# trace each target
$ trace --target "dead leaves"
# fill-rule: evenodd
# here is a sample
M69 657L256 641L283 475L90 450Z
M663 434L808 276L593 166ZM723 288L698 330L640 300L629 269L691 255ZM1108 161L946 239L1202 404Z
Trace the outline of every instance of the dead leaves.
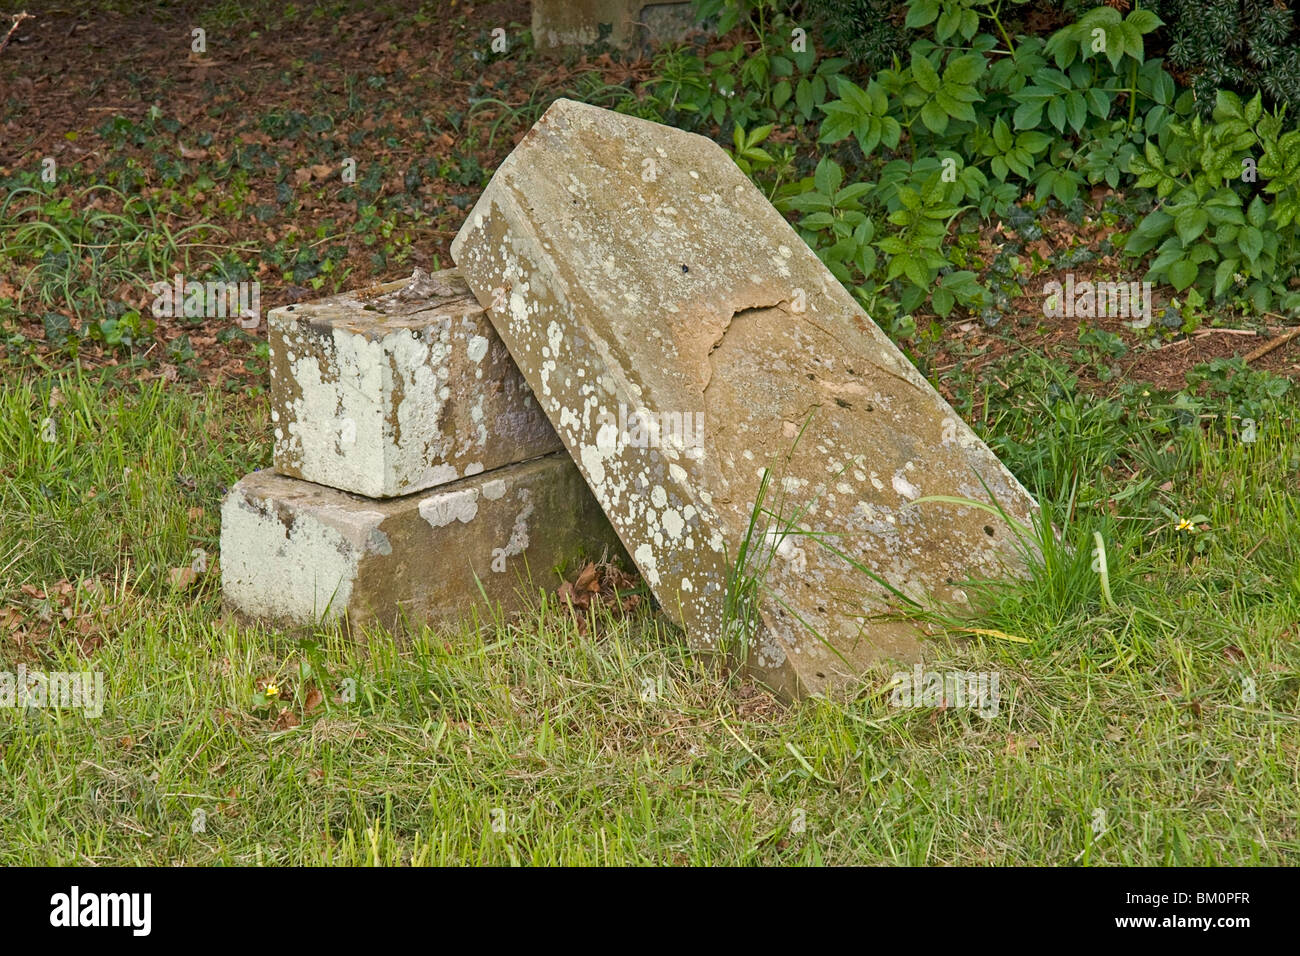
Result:
M281 709L272 728L275 731L281 731L291 729L300 725L302 721L293 711L289 706Z
M299 168L294 171L294 179L296 184L300 186L306 185L314 181L323 181L329 178L335 171L335 167L323 164L318 164Z
M20 587L22 598L0 606L0 641L13 644L20 658L35 659L37 647L56 635L71 637L82 655L88 656L103 645L105 629L102 618L108 609L104 602L105 589L97 579L89 578L77 584L65 579L44 589L26 583Z
M1037 738L1032 737L1024 738L1009 734L1006 738L1006 746L1005 753L1009 756L1023 756L1029 752L1040 748L1040 744Z
M198 573L190 566L171 568L168 573L168 579L170 586L174 589L183 591L191 587L198 578Z
M592 622L592 610L607 609L613 616L622 616L641 606L644 596L637 592L639 584L638 578L609 563L587 563L573 582L566 581L556 590L556 596L570 610L579 634L586 635Z
M275 711L275 717L270 729L274 732L290 730L299 726L325 703L325 695L313 681L304 681L295 688L288 679L271 676L264 676L256 679L254 683L255 695L253 701L253 711Z

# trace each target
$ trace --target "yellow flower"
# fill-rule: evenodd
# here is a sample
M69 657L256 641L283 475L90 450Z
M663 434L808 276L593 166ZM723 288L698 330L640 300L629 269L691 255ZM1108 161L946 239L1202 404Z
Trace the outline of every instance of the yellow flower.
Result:
M264 689L264 693L268 700L275 699L280 695L280 690L277 684L269 683Z
M1195 527L1192 522L1185 518L1179 520L1177 526L1177 530L1182 531L1195 532Z

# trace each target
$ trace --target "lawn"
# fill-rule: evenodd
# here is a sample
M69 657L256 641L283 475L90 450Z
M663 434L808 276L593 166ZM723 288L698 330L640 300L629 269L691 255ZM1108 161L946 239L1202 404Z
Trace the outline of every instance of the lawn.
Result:
M1025 455L1066 542L1032 580L1000 596L982 624L1030 641L936 640L930 669L1000 674L998 713L890 706L890 672L881 669L853 696L785 706L689 650L655 615L595 615L585 634L554 600L517 622L467 621L462 628L345 638L332 628L298 636L237 624L223 615L213 565L186 586L195 548L215 557L221 488L268 459L265 402L152 385L121 389L84 376L10 383L0 409L0 567L5 585L0 624L6 662L47 671L103 672L107 702L98 720L62 710L6 711L0 718L0 863L540 863L1275 864L1295 862L1300 622L1300 432L1290 408L1264 420L1251 444L1196 426L1152 442L1151 427L1070 397L1042 400ZM1092 531L1107 542L1111 605L1092 570ZM1205 520L1194 534L1148 514L1152 502ZM1073 519L1057 485L1075 483L1051 466L1079 464ZM56 422L55 441L42 440L44 420Z

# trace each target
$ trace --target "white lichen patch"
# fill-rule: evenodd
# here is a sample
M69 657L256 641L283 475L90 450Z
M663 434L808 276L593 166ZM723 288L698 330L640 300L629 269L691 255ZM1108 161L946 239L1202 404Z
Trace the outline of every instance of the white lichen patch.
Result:
M465 473L471 451L490 468L554 451L559 445L518 372L510 365L488 320L461 281L444 272L428 277L428 298L411 301L382 296L367 306L349 295L273 311L268 318L272 356L272 414L277 426L275 460L277 470L331 487L375 497L392 497L451 481ZM493 443L489 427L495 421L509 425L505 441ZM498 387L483 389L485 367Z
M474 519L478 512L479 489L471 488L437 493L421 501L418 507L421 517L433 528L442 528L456 521L467 524Z
M261 497L242 482L233 488L222 506L221 553L222 585L227 599L245 613L254 616L307 622L341 616L349 606L360 562L370 553L392 553L388 539L379 528L384 515L364 509L345 510L309 502L306 506L291 509L292 520L285 521L278 503Z
M504 546L493 550L491 568L498 573L504 573L506 569L505 559L523 554L530 545L528 522L534 511L534 507L531 490L524 488L520 492L523 505L514 520L509 538Z
M467 355L470 361L476 363L480 363L486 356L488 352L490 341L486 336L478 335L473 335L470 339L467 346Z
M893 476L892 482L892 486L895 492L907 500L914 500L922 495L919 488L907 479L900 471Z
M649 542L643 542L637 546L632 556L651 587L657 587L660 583L657 559Z

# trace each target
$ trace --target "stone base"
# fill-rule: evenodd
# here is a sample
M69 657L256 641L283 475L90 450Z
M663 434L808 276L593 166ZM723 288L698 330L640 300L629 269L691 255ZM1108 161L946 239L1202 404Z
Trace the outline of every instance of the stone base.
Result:
M528 607L540 589L553 590L562 582L557 570L573 572L582 560L610 557L631 567L610 526L569 457L557 453L481 474L423 493L382 500L365 498L264 470L247 475L230 490L223 505L220 560L224 598L230 608L249 617L294 626L343 617L351 625L461 621L473 607L500 607L508 613Z
M690 0L670 0L666 2L650 0L532 0L532 30L535 48L540 52L555 54L581 50L603 42L608 47L625 50L636 47L657 46L681 40L694 26L694 8Z
M405 495L560 450L560 442L477 302L453 269L371 289L272 310L268 316L275 468L279 473L379 499Z

